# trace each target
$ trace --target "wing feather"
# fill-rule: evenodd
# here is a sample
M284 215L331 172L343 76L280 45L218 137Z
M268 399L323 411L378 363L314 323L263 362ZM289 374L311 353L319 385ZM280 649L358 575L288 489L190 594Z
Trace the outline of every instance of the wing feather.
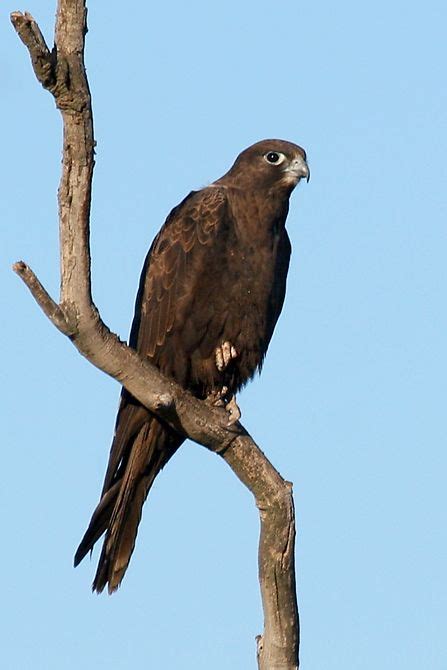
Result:
M181 332L181 345L173 352L176 358L187 355L197 347L212 316L206 302L207 286L201 280L205 274L209 274L209 248L225 228L225 218L227 214L227 201L224 189L206 188L201 191L191 193L170 214L153 243L146 259L141 278L130 342L141 354L149 356L167 374L173 374L176 378L175 369L185 371L185 361L169 362L165 353L167 338ZM191 315L196 313L194 306L199 286L201 317L191 322ZM171 365L173 369L166 369L166 365ZM185 379L177 379L183 384Z

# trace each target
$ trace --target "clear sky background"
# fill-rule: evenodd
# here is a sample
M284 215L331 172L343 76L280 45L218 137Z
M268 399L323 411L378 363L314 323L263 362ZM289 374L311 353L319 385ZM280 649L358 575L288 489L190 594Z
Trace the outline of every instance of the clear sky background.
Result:
M302 632L303 670L446 670L446 333L446 41L447 5L444 0L415 3L379 0L374 3L283 0L148 3L136 2L90 2L86 58L93 98L97 148L92 217L93 295L107 325L127 339L141 266L149 244L171 208L190 190L223 175L241 149L262 138L278 137L299 143L307 149L313 178L294 192L288 224L294 250L285 306L262 374L239 398L244 424L283 475L294 483L298 527L297 573ZM89 365L43 315L10 267L17 259L27 260L54 296L58 296L57 191L61 151L61 122L51 97L35 81L27 53L9 24L8 13L20 7L3 1L0 11L1 126L2 130L0 271L2 376L1 599L2 666L8 670L112 669L215 670L256 668L254 636L263 629L257 578L258 516L252 500L221 459L188 442L160 476L146 505L136 549L121 590L112 597L90 594L98 551L74 571L71 559L99 495L113 428L120 386ZM25 7L35 16L51 45L55 3L32 0Z

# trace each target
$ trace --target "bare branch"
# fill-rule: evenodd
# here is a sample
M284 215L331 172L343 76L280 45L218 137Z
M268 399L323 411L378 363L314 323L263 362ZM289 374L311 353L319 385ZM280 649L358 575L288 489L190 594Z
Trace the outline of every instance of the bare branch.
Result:
M59 306L51 297L41 283L30 267L22 261L18 261L13 266L14 272L19 275L29 289L38 304L53 324L65 335L70 336L73 334L68 327L63 310Z
M34 71L38 80L44 87L49 89L55 83L54 70L51 58L51 54L47 46L39 27L32 16L27 12L23 13L14 11L11 15L11 21L17 33L22 41L28 49L31 59Z
M59 330L69 337L81 354L97 367L122 383L134 397L178 431L222 456L241 481L253 494L260 512L261 532L259 551L259 573L265 620L265 633L258 638L258 665L260 670L297 670L299 635L294 566L294 546L295 534L293 501L291 484L285 482L240 424L228 425L228 414L221 408L213 407L199 400L170 380L111 333L101 319L91 297L89 223L95 147L90 93L84 65L84 43L86 31L86 0L59 0L56 19L55 48L50 52L36 22L29 13L13 12L11 20L20 38L28 49L36 77L43 86L51 92L62 115L64 128L62 175L58 195L59 203L61 286L60 305L56 304L29 267L20 260L13 269L23 280L46 315Z

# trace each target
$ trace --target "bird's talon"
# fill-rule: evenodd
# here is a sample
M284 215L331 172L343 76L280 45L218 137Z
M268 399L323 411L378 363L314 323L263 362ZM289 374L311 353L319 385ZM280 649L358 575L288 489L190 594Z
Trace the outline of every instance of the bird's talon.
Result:
M212 391L207 397L206 399L212 406L219 407L225 407L226 405L225 397L228 392L228 387L223 385L222 389Z
M234 394L232 395L230 401L226 404L225 408L230 416L229 418L228 425L231 425L235 423L240 419L241 415L241 411L236 402Z

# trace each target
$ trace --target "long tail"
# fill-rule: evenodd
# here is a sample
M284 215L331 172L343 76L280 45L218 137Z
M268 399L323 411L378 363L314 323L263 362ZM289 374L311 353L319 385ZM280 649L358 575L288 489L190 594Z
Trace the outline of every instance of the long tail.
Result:
M92 588L99 593L108 585L109 594L119 587L127 568L134 548L143 505L156 476L175 452L183 441L182 437L167 428L154 417L141 407L127 407L120 408L115 438L112 446L107 474L101 499L93 514L88 528L76 552L74 560L75 567L84 558L104 532L106 533ZM120 415L126 417L124 434L120 427ZM129 425L134 427L129 432Z

